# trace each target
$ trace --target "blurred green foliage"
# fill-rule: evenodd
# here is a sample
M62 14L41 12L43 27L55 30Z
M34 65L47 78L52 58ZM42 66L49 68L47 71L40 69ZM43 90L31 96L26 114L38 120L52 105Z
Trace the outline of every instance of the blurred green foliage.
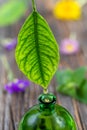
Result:
M1 28L2 26L6 26L14 23L18 21L25 13L28 8L28 0L10 0L4 4L0 7L0 24Z
M68 95L73 97L82 102L87 104L87 78L86 76L87 72L87 68L85 67L81 67L75 70L74 71L69 69L57 71L55 76L56 78L56 80L58 84L57 91L61 92L60 93Z

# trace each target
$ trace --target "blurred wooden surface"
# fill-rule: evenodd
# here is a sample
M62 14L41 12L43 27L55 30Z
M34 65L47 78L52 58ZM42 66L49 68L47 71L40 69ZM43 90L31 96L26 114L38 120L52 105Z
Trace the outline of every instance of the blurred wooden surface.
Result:
M17 127L20 120L22 116L29 108L37 103L37 98L40 93L42 93L42 89L38 86L32 83L30 87L28 88L27 89L25 93L16 94L10 95L4 91L3 86L8 82L7 77L7 73L5 70L5 68L0 59L0 130L17 130ZM70 67L70 68L74 69L80 66L87 66L87 51L86 53L87 45L87 15L85 15L85 11L87 11L87 4L83 9L83 15L80 21L72 21L66 22L58 20L56 20L53 17L52 13L48 12L48 14L47 14L43 12L42 13L50 25L56 38L58 42L60 42L62 38L67 37L69 36L70 32L76 32L77 38L81 45L81 49L79 53L75 55L67 56L62 56L61 54L61 58L59 67L64 68ZM55 94L57 98L57 103L65 107L73 116L76 121L76 122L78 129L79 130L87 130L87 105L83 104L78 101L67 96L62 95L57 92L56 89L56 83L54 77L49 87L49 91ZM12 51L8 52L4 50L2 51L0 50L1 51L0 55L1 57L4 53L6 55L14 74L15 78L25 78L21 72L19 70L15 62L14 53L14 51ZM14 36L14 30L11 29L11 27L7 27L8 28L1 28L1 36ZM18 25L14 25L15 31L17 30ZM16 36L18 32L16 32L15 35ZM12 34L10 33L13 32Z

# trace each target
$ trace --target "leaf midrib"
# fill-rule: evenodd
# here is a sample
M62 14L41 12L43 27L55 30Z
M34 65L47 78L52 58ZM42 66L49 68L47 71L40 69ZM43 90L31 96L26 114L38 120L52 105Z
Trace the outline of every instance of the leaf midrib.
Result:
M44 80L45 82L44 78L42 66L41 59L39 52L39 46L38 41L38 37L37 24L38 24L37 21L37 12L34 11L33 14L34 20L33 18L34 22L34 34L35 40L36 52L38 59L38 63L40 70L40 75L42 79L42 81L44 84L45 86L45 84Z

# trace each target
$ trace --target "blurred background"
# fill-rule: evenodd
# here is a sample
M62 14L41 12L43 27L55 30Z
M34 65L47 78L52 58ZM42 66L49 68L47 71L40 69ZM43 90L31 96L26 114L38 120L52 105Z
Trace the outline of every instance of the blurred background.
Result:
M26 92L25 94L14 95L11 97L5 92L4 91L4 85L15 78L22 78L26 79L26 78L19 70L16 64L15 59L15 48L17 44L17 37L20 29L26 19L32 11L32 4L31 0L0 0L0 75L0 84L1 88L0 93L0 106L3 106L0 110L0 117L1 115L0 121L1 125L0 126L0 130L12 130L16 130L17 128L16 126L24 112L31 106L36 103L37 96L43 91L37 87L37 91L35 91L36 89L36 85L31 83L34 87L30 87ZM60 55L60 60L59 69L64 68L71 68L75 69L79 66L87 66L87 0L35 0L38 12L45 18L53 32L54 35L59 45ZM74 108L75 106L71 108L72 104L71 103L71 99L66 99L60 95L57 101L60 105L61 104L67 108L71 113L77 121L78 126L79 130L83 130L81 125L79 125L80 119L78 120L75 116ZM54 78L49 86L54 86L54 88L48 88L57 95L56 89L55 89L55 80ZM86 130L87 128L87 122L84 117L83 122L85 119L86 126L84 130ZM5 125L3 128L3 121L4 120ZM11 114L12 119L7 120L9 119ZM83 113L86 113L85 108ZM24 104L23 106L22 101L23 99ZM11 126L9 126L10 122L11 122ZM4 118L4 114L5 116L5 121ZM15 126L12 125L15 123ZM83 57L82 59L81 61L81 57ZM78 62L76 65L76 61ZM81 109L82 113L83 109ZM85 115L81 116L81 118ZM70 103L70 105L67 104ZM33 99L32 101L30 100Z
M60 44L61 40L65 38L69 38L72 32L74 34L76 38L79 42L83 49L86 49L87 33L87 13L86 15L87 9L87 1L85 0L65 0L65 5L66 7L62 4L62 1L64 1L64 0L48 0L49 1L43 0L36 0L37 9L43 16L46 19L50 26L55 36L58 43ZM6 43L6 39L13 38L17 38L19 30L27 17L30 13L32 11L31 0L10 0L0 0L0 34L1 44L5 44L1 42L4 38ZM76 2L77 2L77 7L76 4L74 9L74 3L72 7L71 7L67 7L70 6L66 4L67 1ZM71 13L70 8L73 10ZM73 17L73 15L75 16L77 17ZM65 13L64 15L62 14ZM59 2L59 6L58 4ZM63 5L63 7L61 6ZM65 10L63 9L65 8Z

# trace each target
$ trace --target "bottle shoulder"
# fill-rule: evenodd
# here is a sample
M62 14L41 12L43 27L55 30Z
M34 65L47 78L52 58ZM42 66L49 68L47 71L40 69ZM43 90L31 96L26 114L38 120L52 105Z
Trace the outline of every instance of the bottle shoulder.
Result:
M48 130L76 130L76 125L72 117L67 110L63 107L57 104L54 105L54 111L51 110L51 113L49 108L47 111L45 108L45 111L40 110L40 104L38 104L34 106L29 109L23 117L19 125L19 129L17 130L35 130L33 129L39 130L43 130L41 129Z

